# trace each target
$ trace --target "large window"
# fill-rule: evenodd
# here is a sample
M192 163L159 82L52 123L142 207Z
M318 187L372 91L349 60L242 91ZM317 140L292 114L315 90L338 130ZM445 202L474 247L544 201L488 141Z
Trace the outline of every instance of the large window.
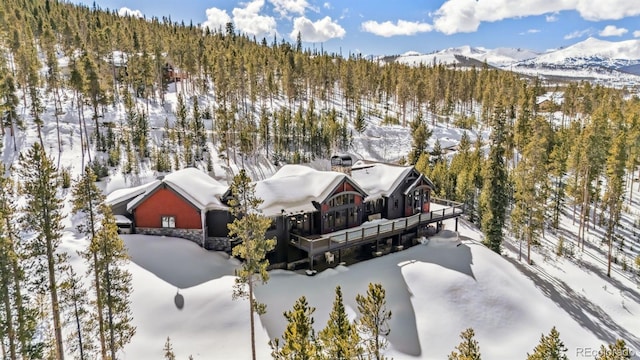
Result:
M162 227L165 228L175 228L175 216L163 216L161 217Z
M354 204L355 202L355 198L354 194L346 194L344 195L340 195L329 201L329 206L332 207L337 207L350 204Z

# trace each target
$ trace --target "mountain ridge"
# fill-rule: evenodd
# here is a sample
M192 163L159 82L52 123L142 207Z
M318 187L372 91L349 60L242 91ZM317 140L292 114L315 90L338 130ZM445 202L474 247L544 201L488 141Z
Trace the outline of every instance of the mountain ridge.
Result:
M497 68L533 75L599 79L603 81L626 81L640 84L640 40L627 40L616 42L590 37L582 41L569 46L542 52L537 52L529 49L501 47L490 49L482 47L462 46L444 49L427 54L421 54L414 51L407 52L395 58L394 61L408 65L429 64L439 64L460 67L471 66L460 60L459 56L475 60Z

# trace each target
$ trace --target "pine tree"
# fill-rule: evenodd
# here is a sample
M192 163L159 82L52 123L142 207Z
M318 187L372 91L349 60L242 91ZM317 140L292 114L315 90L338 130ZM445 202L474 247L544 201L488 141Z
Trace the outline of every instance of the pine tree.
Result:
M621 339L617 339L615 343L607 346L602 345L595 360L624 360L632 358L632 351L627 347L625 342Z
M563 343L559 337L559 333L554 326L546 337L543 333L539 343L534 349L533 354L527 354L527 360L568 360L568 358L565 354L567 350Z
M270 219L262 215L258 209L263 200L255 196L255 184L251 183L249 178L243 168L234 178L230 188L232 196L230 203L230 212L234 217L234 221L228 225L229 231L229 237L239 239L240 243L232 249L232 255L238 257L243 260L242 266L237 275L233 295L234 299L244 298L249 299L251 344L252 348L252 359L256 359L255 344L254 313L259 315L266 313L266 305L259 303L254 297L254 288L256 280L266 283L269 278L267 270L269 263L265 256L275 247L276 239L265 239L265 234L271 223Z
M358 133L362 133L365 131L366 127L365 117L360 106L358 106L356 110L356 115L354 121L354 127Z
M176 358L175 354L174 354L171 342L170 337L167 337L163 350L164 354L164 359L169 360L175 360Z
M66 278L61 284L60 289L63 301L63 310L66 314L65 319L65 325L68 329L68 335L66 341L68 353L74 354L75 359L85 360L97 358L96 349L93 336L95 333L92 311L88 298L88 292L83 286L80 277L73 270L72 266L66 266Z
M614 232L619 222L622 210L625 179L625 164L627 160L626 149L626 133L625 129L620 129L609 151L608 157L606 161L606 174L607 182L604 200L608 215L606 223L606 236L608 244L608 257L607 276L611 277L611 269L613 240Z
M417 163L421 155L426 152L428 138L429 139L433 133L429 130L427 125L420 114L418 115L411 123L411 127L412 141L411 150L409 154L409 163L413 165Z
M392 312L386 308L386 293L381 284L370 283L367 292L366 296L358 294L356 297L360 318L357 322L357 326L360 333L366 336L364 339L364 355L371 359L380 360L387 359L382 355L382 351L386 349L388 345L387 341L385 337L389 335L391 331L387 322L391 319Z
M491 143L490 151L483 170L483 186L480 200L481 204L481 225L485 238L485 244L493 251L500 253L503 236L502 230L505 224L506 210L508 203L507 188L508 184L507 173L505 162L505 153L504 142L506 138L506 112L503 106L497 106L493 115L493 130L490 137Z
M0 164L0 263L2 267L0 274L2 285L2 294L4 310L5 324L10 349L9 349L11 360L15 359L14 354L19 354L25 359L38 357L43 344L34 342L35 325L34 312L28 305L30 299L22 292L25 285L25 273L22 265L19 261L22 255L17 242L19 238L18 230L15 225L16 219L15 191L13 183L10 178L2 176L5 172L4 165Z
M83 222L78 227L79 231L89 238L89 248L81 254L90 264L89 269L93 274L93 288L96 295L95 302L98 325L98 332L102 359L106 359L107 355L105 335L104 330L105 326L103 316L103 308L102 297L97 294L101 294L100 269L98 257L99 249L95 245L97 240L96 235L104 215L101 211L105 198L102 192L96 185L96 177L91 168L87 166L83 175L74 185L72 190L73 204L73 212L80 212L84 214Z
M16 137L16 133L19 123L19 119L17 111L17 108L19 104L19 99L16 93L16 89L14 80L10 72L6 71L3 75L4 77L0 83L0 116L1 114L0 123L0 128L2 128L2 135L4 135L4 129L8 127L9 129L9 133L13 140L13 145L14 151L17 151Z
M90 251L96 251L98 255L98 263L100 282L102 284L100 296L104 308L105 328L105 338L108 338L107 346L110 359L116 359L117 352L130 342L136 331L136 327L132 323L131 302L130 297L132 292L131 275L127 269L128 257L124 241L119 237L116 223L108 205L101 204L103 216L100 229L96 235L96 241L92 243Z
M2 342L2 356L13 360L17 359L18 351L17 349L18 345L16 330L17 326L12 301L13 269L11 265L18 255L14 253L13 238L6 229L6 223L11 221L11 207L5 209L5 203L4 196L0 195L0 227L0 306L3 310L0 310L0 342ZM7 179L1 176L5 167L0 165L0 191L11 190L6 188ZM8 349L4 347L8 343Z
M325 328L319 332L319 337L324 354L330 359L339 360L345 360L356 359L362 354L363 350L360 344L360 338L356 324L351 322L348 317L344 306L342 294L340 286L336 286L336 294L331 313L329 315L329 319Z
M66 257L56 253L62 234L62 200L57 197L57 191L59 187L59 178L57 170L52 160L47 156L39 143L35 143L30 149L20 155L18 173L23 181L22 194L25 198L26 202L22 210L23 215L21 220L24 230L35 233L28 246L29 257L34 263L34 270L30 276L33 283L40 284L50 296L51 314L55 339L55 352L58 359L64 359L64 355L58 286L58 273L60 269L60 265L66 261ZM46 275L46 279L41 278Z
M282 337L282 347L278 338L272 340L270 344L272 351L271 355L273 359L282 360L306 360L319 359L320 349L313 327L314 320L313 315L315 308L308 305L306 298L303 296L295 302L292 310L283 312L287 322L287 326Z
M475 334L473 328L468 328L461 333L460 337L462 340L460 344L456 346L456 350L455 350L448 356L448 360L481 360L480 349L478 343L474 338Z

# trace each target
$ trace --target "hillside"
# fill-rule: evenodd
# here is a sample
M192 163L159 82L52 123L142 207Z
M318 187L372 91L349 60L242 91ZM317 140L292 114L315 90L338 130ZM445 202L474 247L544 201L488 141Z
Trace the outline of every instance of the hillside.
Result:
M14 0L0 3L1 13L18 27L13 33L22 45L3 43L0 65L0 104L3 110L1 159L8 169L4 175L22 184L16 169L20 155L40 140L57 168L75 181L89 164L102 175L97 184L104 193L141 185L180 168L194 167L225 184L242 168L255 180L267 178L285 163L310 163L322 169L331 155L344 151L374 161L412 163L435 183L434 195L466 203L470 222L463 221L459 235L452 232L453 223L427 243L358 264L338 265L310 277L301 272L273 270L271 282L257 290L256 297L268 305L268 313L258 320L258 355L269 359L268 340L281 335L285 324L282 315L301 294L316 308L316 330L324 327L336 285L342 285L350 315L355 318L354 296L373 280L384 284L393 316L388 354L396 359L443 359L459 341L459 331L473 326L486 359L521 359L556 325L572 359L619 338L625 340L638 359L640 326L636 319L640 310L639 275L634 263L640 252L640 209L636 180L640 154L640 101L624 92L596 84L574 83L546 88L540 78L526 78L498 67L534 55L524 50L463 48L424 58L428 67L405 66L402 61L423 55L406 54L390 64L299 49L294 44L262 41L233 33L211 33L166 19L142 20L56 2L30 2L27 11ZM177 238L123 235L131 261L124 267L132 273L132 314L137 333L119 354L125 359L159 359L168 335L179 358L212 359L244 359L249 355L247 302L231 300L231 288L239 262L223 253L205 251L190 242ZM507 188L500 255L481 244L485 237L477 228L484 198L491 195L489 154L501 148ZM75 273L86 275L87 261L77 254L90 243L76 228L85 217L72 211L72 191L58 188L57 196L65 201L62 237L58 252L68 254ZM38 321L38 339L51 340L51 324L43 310ZM473 63L476 69L456 69L440 65L437 56ZM20 227L19 241L30 241L32 233ZM532 265L527 265L526 256L527 238L532 246ZM611 277L607 277L607 251L612 253ZM505 141L495 141L495 133L506 133ZM22 207L24 194L11 198ZM23 226L15 216L5 222ZM168 75L168 64L181 76ZM564 256L555 255L561 240ZM82 283L93 292L87 275ZM480 66L490 59L496 67ZM0 240L8 239L2 226ZM42 309L51 304L40 298ZM549 100L543 109L538 100Z

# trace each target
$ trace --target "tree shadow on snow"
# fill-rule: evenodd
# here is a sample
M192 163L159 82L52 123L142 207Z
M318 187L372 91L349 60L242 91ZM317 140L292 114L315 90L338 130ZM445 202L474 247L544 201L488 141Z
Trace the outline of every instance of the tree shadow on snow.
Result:
M256 287L256 298L268 306L268 312L260 317L271 339L282 336L287 324L282 311L289 311L297 298L304 295L310 306L316 306L314 327L318 333L326 324L334 297L335 286L341 286L345 306L355 311L358 307L355 299L357 294L366 294L368 283L380 283L385 288L387 308L393 312L389 325L392 330L388 338L393 349L409 356L419 357L422 353L415 312L411 301L413 296L402 272L402 267L417 263L431 263L467 275L475 279L471 266L473 262L471 251L468 245L457 240L454 234L449 240L438 235L438 240L432 240L428 246L418 244L412 248L364 261L345 267L331 268L319 273L313 277L282 271L273 271L271 279L267 285ZM449 235L444 231L444 237Z
M189 288L227 275L235 275L235 266L223 254L204 250L190 240L169 237L137 235L121 235L126 245L131 261L155 275L159 278L179 289Z
M575 291L564 282L552 276L539 267L530 267L512 258L505 257L504 259L510 262L524 274L533 280L536 286L549 298L563 309L579 324L583 327L589 330L596 336L605 343L614 343L616 339L621 338L625 341L630 348L635 349L640 348L640 340L636 335L632 334L623 327L619 325L601 308L593 303L582 294Z

